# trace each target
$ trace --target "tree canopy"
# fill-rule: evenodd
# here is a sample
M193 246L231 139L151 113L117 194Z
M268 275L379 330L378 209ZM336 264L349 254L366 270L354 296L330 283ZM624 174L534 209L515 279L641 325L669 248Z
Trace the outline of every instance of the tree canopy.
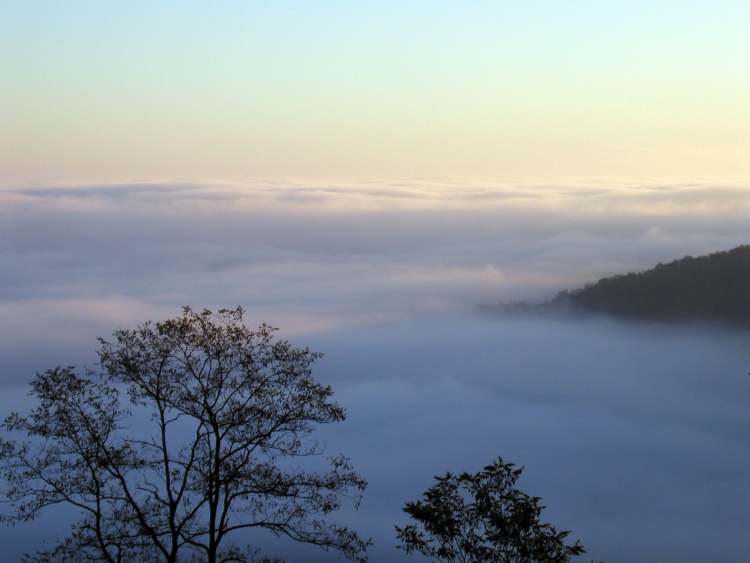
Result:
M0 439L0 469L5 497L13 509L2 517L9 524L31 520L50 506L65 504L75 507L81 516L68 537L51 550L29 558L38 561L207 561L211 563L250 560L253 549L246 532L261 529L302 542L338 551L350 559L364 560L368 542L348 528L329 523L327 518L348 496L357 504L366 484L343 455L331 457L323 470L306 469L294 459L323 454L323 448L310 436L318 425L344 421L345 410L332 400L333 389L314 380L311 367L321 355L275 338L274 329L265 324L253 330L243 323L243 309L198 312L186 307L180 316L158 323L147 322L134 330L116 330L111 340L100 340L97 368L82 370L62 366L38 374L32 384L32 395L38 403L28 415L12 414L2 424L10 439Z
M448 563L566 563L574 556L585 553L583 546L577 541L571 545L565 543L569 531L559 531L551 525L540 521L543 508L540 498L528 495L515 487L523 469L499 459L476 474L464 473L457 475L449 473L435 478L437 483L425 492L421 500L406 503L404 509L416 522L395 529L405 553L419 553L431 559Z

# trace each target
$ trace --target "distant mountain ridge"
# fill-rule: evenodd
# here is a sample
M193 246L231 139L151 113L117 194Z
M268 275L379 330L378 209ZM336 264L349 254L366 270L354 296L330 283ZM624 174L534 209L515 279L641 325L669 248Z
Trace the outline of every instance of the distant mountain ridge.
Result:
M522 303L482 306L482 310L517 314L531 312L557 311L567 309L607 313L619 316L652 320L671 321L708 320L750 325L750 245L743 245L733 249L698 257L687 256L666 264L660 264L649 270L607 277L576 290L560 292L552 301L536 305Z

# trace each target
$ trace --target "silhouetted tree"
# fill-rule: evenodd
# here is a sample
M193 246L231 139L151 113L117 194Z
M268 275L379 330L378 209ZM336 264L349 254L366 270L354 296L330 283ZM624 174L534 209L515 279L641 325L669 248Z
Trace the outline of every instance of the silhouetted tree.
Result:
M578 540L572 545L566 545L565 540L570 532L557 530L549 524L539 522L543 507L539 498L530 496L514 487L523 470L500 459L476 474L464 473L457 475L449 473L436 477L437 483L423 494L422 500L406 503L404 510L417 522L395 530L403 548L407 553L417 552L440 562L485 563L493 562L510 563L530 563L534 562L561 563L570 561L571 557L586 553Z
M157 323L148 322L134 330L117 330L112 341L100 340L98 368L79 373L72 367L52 369L37 375L32 384L32 395L39 402L27 416L12 414L4 421L4 430L23 437L0 440L0 474L4 481L4 496L14 509L3 517L9 524L31 520L49 506L67 504L77 508L81 515L68 538L53 549L30 558L39 561L206 561L210 563L253 560L252 552L241 548L249 542L229 543L242 530L261 529L302 542L341 552L347 558L363 560L367 544L354 531L328 523L325 516L339 508L343 496L352 496L357 504L366 484L343 456L333 457L322 471L305 470L289 462L298 457L322 454L322 449L310 436L316 425L344 421L345 411L331 399L333 389L315 382L310 369L320 355L274 338L274 330L265 324L254 330L243 324L243 309L196 312L186 307L180 317Z

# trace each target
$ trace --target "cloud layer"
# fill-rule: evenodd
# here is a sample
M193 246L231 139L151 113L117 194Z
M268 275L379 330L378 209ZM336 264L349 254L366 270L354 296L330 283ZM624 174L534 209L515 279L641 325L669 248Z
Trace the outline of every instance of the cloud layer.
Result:
M90 361L96 338L116 327L171 316L185 303L196 307L245 306L252 321L268 320L300 344L309 344L326 353L318 375L333 384L350 415L348 422L324 434L332 450L348 453L372 484L360 511L344 517L376 541L372 561L394 560L393 524L401 520L400 506L428 486L432 475L447 470L475 470L499 455L528 467L524 485L548 503L550 520L572 529L590 549L591 558L613 561L735 561L742 558L750 492L744 483L750 456L744 447L748 357L745 335L713 328L623 324L604 320L495 320L469 313L476 303L498 300L541 299L599 276L646 267L681 256L725 249L750 241L750 186L738 183L697 184L583 180L560 185L540 182L490 184L413 179L397 183L318 184L287 182L20 187L0 189L0 415L24 402L25 384L37 369ZM329 560L265 538L259 542L293 559ZM41 530L59 529L46 520L42 528L13 533L19 550L32 548Z
M559 185L536 183L466 184L414 179L396 184L362 183L349 185L257 182L246 185L153 184L32 187L0 190L0 268L3 272L0 305L23 302L33 309L50 302L90 301L88 309L109 318L105 303L138 302L143 309L183 305L245 305L253 312L294 331L426 311L466 309L481 300L542 298L601 275L650 266L657 261L722 249L750 240L750 187L738 183L654 185L649 183L584 181Z

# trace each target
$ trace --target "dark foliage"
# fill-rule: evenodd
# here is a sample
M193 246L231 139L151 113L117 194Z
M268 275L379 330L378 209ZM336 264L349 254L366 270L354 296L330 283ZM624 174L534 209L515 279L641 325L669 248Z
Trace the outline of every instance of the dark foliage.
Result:
M514 486L523 470L500 459L476 474L463 473L459 475L448 473L435 479L438 483L424 493L422 500L407 503L404 509L417 523L395 528L402 547L407 553L417 552L434 560L445 562L480 563L530 563L534 562L563 563L585 552L578 540L570 546L564 542L570 532L556 530L552 525L539 522L542 510L541 499L527 495Z
M750 245L744 245L731 250L695 258L690 256L665 264L660 264L650 270L605 278L578 290L561 293L554 302L567 303L578 308L646 319L671 321L684 320L713 320L744 324L750 323Z
M338 508L343 497L352 496L357 503L366 484L344 457L333 457L324 471L309 471L290 463L297 457L322 454L321 448L309 437L317 425L343 421L345 411L331 399L332 389L313 380L310 369L320 355L275 339L273 329L265 325L253 330L243 324L243 309L195 312L185 307L182 316L155 324L148 322L135 330L117 330L112 341L100 340L98 370L79 373L73 368L54 368L36 376L31 393L38 403L29 415L9 415L2 429L21 437L16 441L0 439L0 474L4 487L3 495L14 509L2 518L10 524L31 520L51 505L66 504L76 507L81 515L70 536L52 550L29 558L38 561L205 561L210 562L255 561L258 554L248 547L248 531L257 529L340 552L349 558L363 560L367 543L349 529L327 523L326 516Z

